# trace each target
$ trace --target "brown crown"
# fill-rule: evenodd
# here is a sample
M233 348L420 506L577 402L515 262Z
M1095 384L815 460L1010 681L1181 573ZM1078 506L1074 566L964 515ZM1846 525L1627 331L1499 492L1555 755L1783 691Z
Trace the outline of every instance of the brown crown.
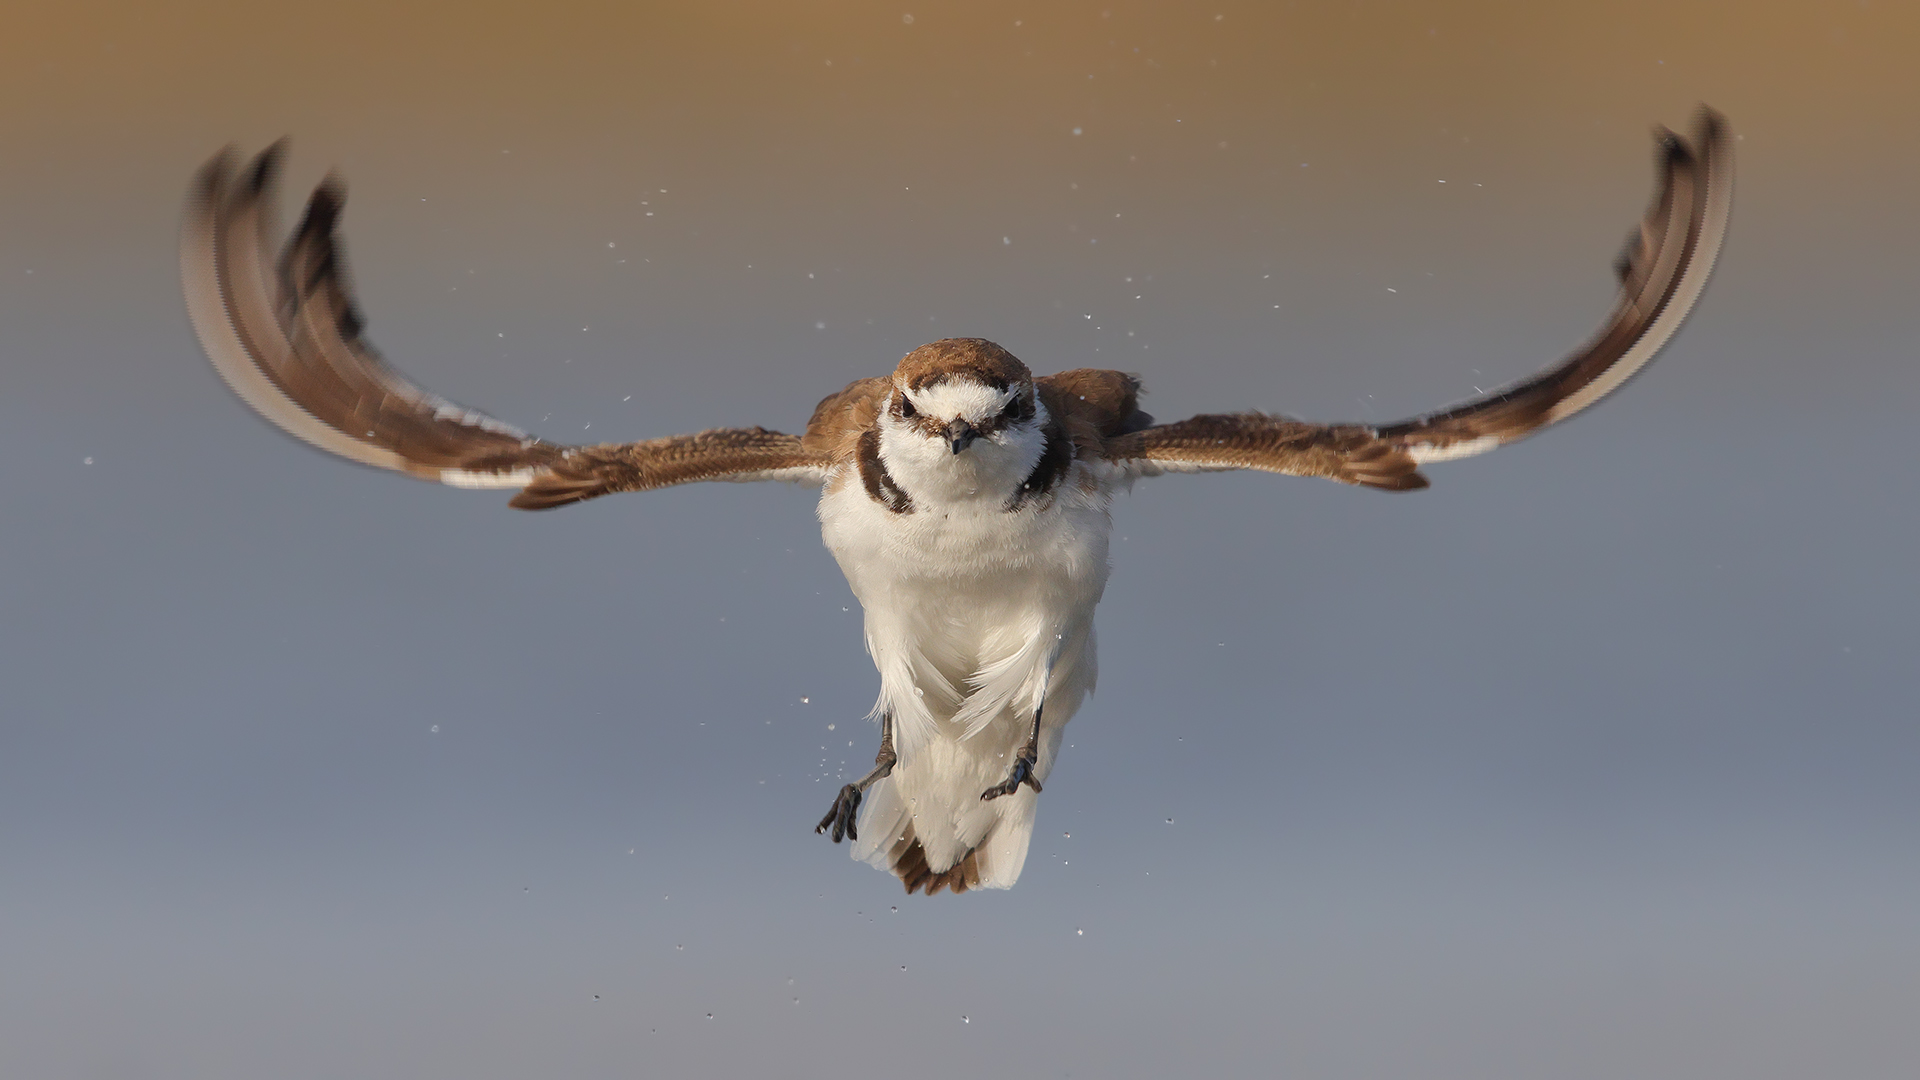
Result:
M966 377L999 390L1004 390L1031 382L1031 372L1021 361L994 342L977 338L953 338L922 345L905 356L894 372L894 382L911 390L918 390L951 378Z

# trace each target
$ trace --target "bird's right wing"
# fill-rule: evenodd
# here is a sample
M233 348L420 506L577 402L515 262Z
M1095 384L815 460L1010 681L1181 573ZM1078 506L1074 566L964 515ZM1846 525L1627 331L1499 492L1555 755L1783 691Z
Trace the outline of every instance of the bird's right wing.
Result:
M821 483L829 466L827 455L801 446L801 438L759 428L724 429L633 443L578 447L553 444L424 391L399 374L361 337L364 324L352 294L336 229L345 189L331 176L314 191L303 222L274 266L269 247L281 145L275 144L238 175L230 152L220 154L199 171L192 190L180 242L183 285L192 323L211 362L230 387L261 416L300 440L358 463L466 488L523 488L510 505L540 510L620 491L637 491L695 481L776 479Z
M1530 378L1449 409L1390 425L1316 424L1255 413L1209 414L1108 439L1101 453L1107 465L1128 476L1240 468L1323 478L1389 490L1412 490L1428 486L1419 465L1471 456L1522 438L1584 410L1615 389L1650 362L1677 331L1708 281L1726 229L1731 207L1732 171L1730 138L1722 116L1702 108L1692 146L1669 131L1658 132L1659 190L1617 265L1621 288L1614 308L1598 333L1563 362Z

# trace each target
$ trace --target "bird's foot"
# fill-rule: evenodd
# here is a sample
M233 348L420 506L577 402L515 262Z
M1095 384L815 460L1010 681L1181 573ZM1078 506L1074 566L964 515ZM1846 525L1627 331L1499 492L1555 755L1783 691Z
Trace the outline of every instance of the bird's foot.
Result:
M854 785L848 784L842 787L827 815L821 819L815 830L816 834L825 833L831 826L831 838L834 843L839 843L843 837L857 841L857 812L863 797L861 790Z
M1029 786L1037 793L1042 790L1040 782L1033 775L1036 760L1024 750L1016 759L1007 779L1002 783L986 790L980 797L984 802L1003 796L1015 794L1023 783Z

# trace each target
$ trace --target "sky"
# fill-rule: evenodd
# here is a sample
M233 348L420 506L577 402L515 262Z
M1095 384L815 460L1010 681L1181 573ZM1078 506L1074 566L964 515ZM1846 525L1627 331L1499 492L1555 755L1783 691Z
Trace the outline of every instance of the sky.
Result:
M1913 682L1920 513L1909 419L1920 402L1917 11L1894 3L1124 3L207 3L14 3L0 45L0 970L0 1072L10 1077L262 1077L962 1076L1889 1077L1920 1064L1920 710ZM1611 261L1651 194L1653 126L1685 128L1705 101L1738 136L1734 220L1715 280L1661 360L1596 409L1515 448L1430 470L1432 490L1402 496L1259 474L1150 479L1115 504L1114 575L1098 616L1103 674L1048 782L1025 875L1011 892L913 897L810 830L876 745L858 608L819 540L810 491L779 485L695 485L542 513L329 460L250 416L200 357L179 295L175 236L189 176L216 151L292 137L283 212L332 169L351 184L344 229L370 336L397 367L440 394L560 441L622 440L749 423L796 431L818 398L941 336L992 337L1040 372L1095 365L1140 373L1156 416L1256 408L1323 420L1395 421L1552 364L1596 327L1612 300Z

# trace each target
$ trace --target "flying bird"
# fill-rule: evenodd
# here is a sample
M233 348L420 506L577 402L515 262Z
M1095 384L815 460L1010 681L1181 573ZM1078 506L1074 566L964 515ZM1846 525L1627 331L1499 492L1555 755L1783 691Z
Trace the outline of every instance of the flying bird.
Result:
M277 262L269 259L283 143L239 169L231 150L214 157L194 179L180 243L183 283L193 327L219 375L259 415L297 438L352 461L462 488L518 489L509 505L531 511L695 481L783 480L819 486L822 536L864 609L866 644L879 673L879 749L872 772L842 788L815 831L852 841L852 856L897 875L909 893L1012 887L1027 856L1038 796L1059 752L1064 726L1096 683L1094 612L1107 580L1112 497L1139 477L1240 468L1325 479L1392 492L1426 488L1422 465L1467 457L1522 438L1586 409L1642 369L1677 332L1708 280L1727 226L1731 196L1730 140L1724 118L1703 107L1691 141L1657 131L1657 193L1618 260L1619 297L1597 334L1555 367L1461 405L1393 424L1311 423L1258 412L1207 414L1160 425L1139 408L1140 379L1118 371L1079 369L1037 377L1009 351L980 337L939 340L908 352L890 375L859 380L819 401L801 435L744 426L622 444L562 446L436 396L401 377L365 339L337 231L345 188L333 175L319 185Z

